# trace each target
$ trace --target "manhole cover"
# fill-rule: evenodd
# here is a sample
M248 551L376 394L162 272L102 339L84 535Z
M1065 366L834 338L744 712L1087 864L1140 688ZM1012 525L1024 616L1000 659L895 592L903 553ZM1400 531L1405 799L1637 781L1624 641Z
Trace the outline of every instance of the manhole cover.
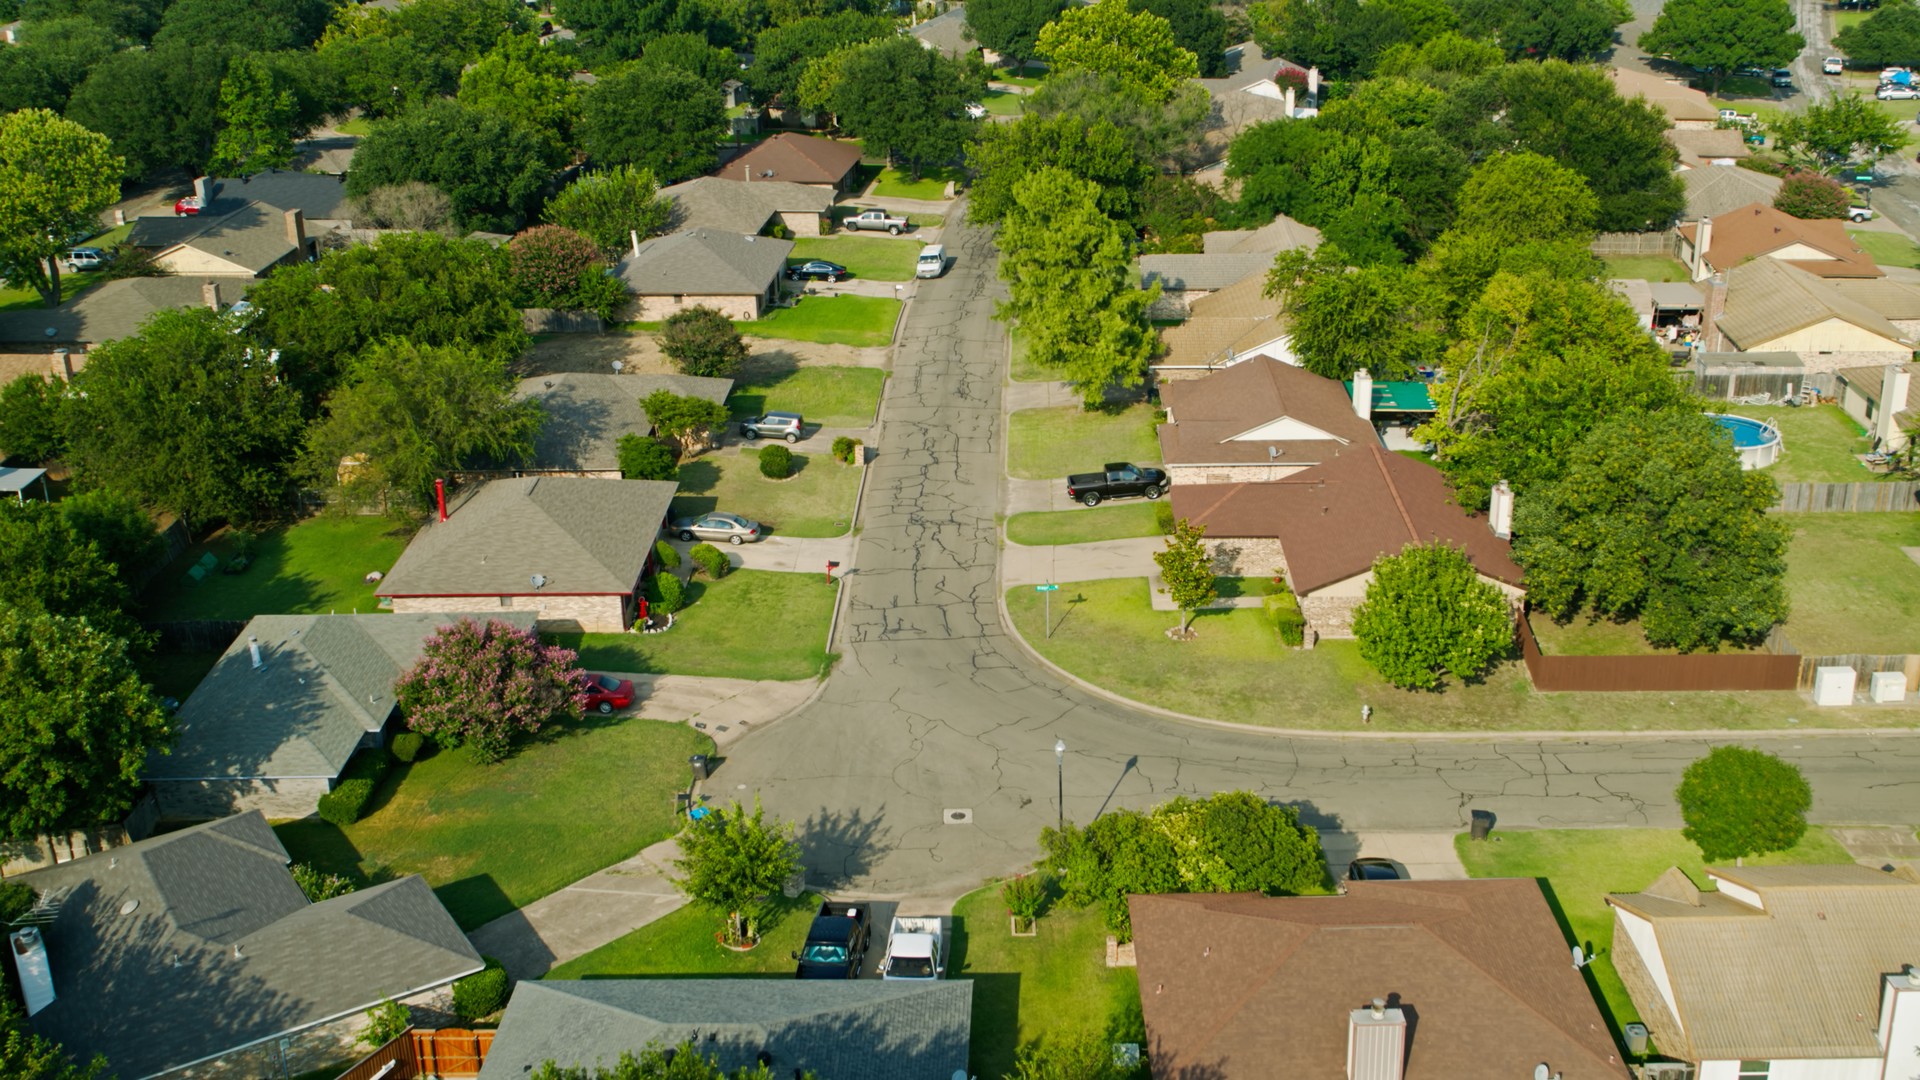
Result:
M951 808L944 811L944 821L948 824L971 824L973 820L973 811L969 808L965 809L957 808Z

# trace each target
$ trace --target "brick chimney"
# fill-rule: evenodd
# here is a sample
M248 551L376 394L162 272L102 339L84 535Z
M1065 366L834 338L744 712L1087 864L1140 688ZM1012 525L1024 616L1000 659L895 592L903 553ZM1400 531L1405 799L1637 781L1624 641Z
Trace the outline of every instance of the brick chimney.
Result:
M285 211L285 222L287 239L289 243L297 248L304 248L306 244L306 236L304 228L304 214L299 208Z
M1387 1008L1385 1000L1375 997L1369 1008L1351 1010L1347 1059L1347 1080L1402 1080L1404 1075L1408 1030L1405 1014L1400 1008Z
M1503 539L1511 539L1512 532L1513 494L1509 483L1502 479L1491 489L1488 516L1490 529L1496 537Z
M211 281L203 283L202 291L203 301L209 309L216 313L220 312L222 308L219 283Z
M1904 364L1886 364L1875 417L1874 432L1877 448L1884 449L1890 445L1897 432L1895 418L1906 406L1910 391L1911 375Z

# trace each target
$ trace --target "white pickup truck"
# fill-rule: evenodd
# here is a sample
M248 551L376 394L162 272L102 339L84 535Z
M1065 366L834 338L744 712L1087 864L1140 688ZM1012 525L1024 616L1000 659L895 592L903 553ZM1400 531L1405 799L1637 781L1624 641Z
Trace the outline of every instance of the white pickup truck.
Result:
M943 978L946 971L950 936L950 919L946 917L909 917L895 916L891 921L886 956L879 968L884 981L923 981Z
M886 231L893 235L898 235L910 225L906 218L889 216L884 210L873 209L864 211L844 220L841 225L849 230Z

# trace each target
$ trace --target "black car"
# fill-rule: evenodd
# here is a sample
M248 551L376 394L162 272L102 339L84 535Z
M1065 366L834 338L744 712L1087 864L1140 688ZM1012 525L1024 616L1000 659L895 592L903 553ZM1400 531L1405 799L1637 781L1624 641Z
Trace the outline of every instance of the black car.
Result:
M1356 859L1350 863L1347 872L1347 881L1378 881L1403 880L1403 876L1397 868L1390 860L1372 857Z
M796 977L800 979L858 979L869 944L870 911L864 903L840 903L824 901L810 926L805 946L792 956L797 963Z
M787 267L787 277L792 280L812 280L823 279L831 283L850 276L845 267L827 260L809 260Z

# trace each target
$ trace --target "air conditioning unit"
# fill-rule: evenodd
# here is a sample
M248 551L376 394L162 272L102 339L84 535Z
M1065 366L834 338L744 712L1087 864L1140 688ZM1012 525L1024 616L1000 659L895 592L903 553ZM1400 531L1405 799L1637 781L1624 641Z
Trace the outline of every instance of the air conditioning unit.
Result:
M1639 1067L1641 1080L1696 1080L1695 1065L1684 1062L1649 1062Z

